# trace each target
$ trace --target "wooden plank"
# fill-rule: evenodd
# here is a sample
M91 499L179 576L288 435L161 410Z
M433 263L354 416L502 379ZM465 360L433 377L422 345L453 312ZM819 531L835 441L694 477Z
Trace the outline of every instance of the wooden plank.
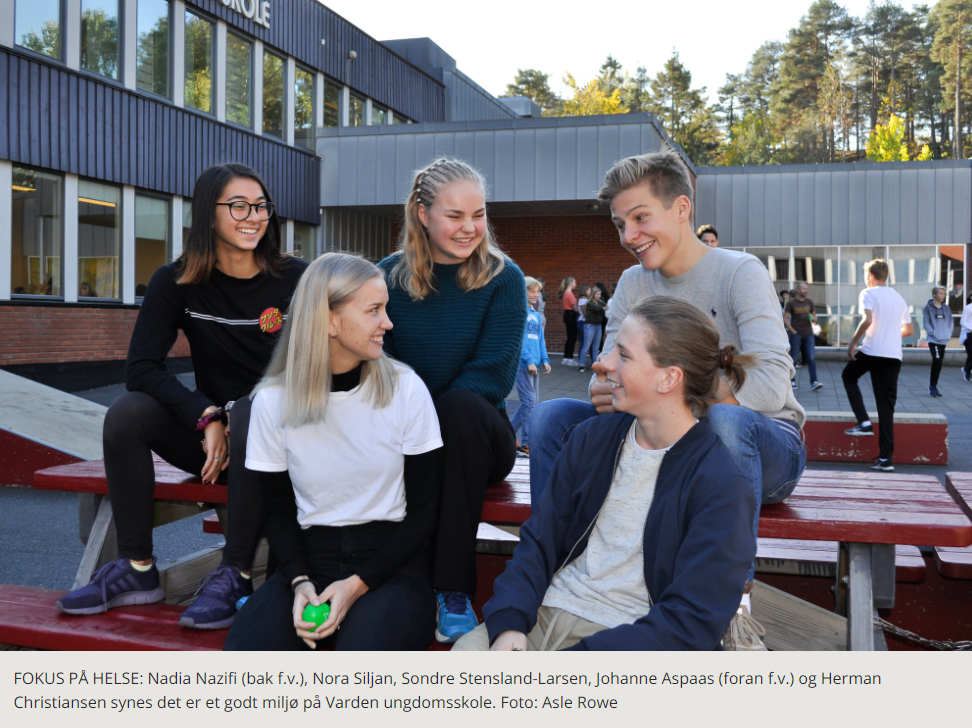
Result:
M763 641L770 650L826 651L845 651L847 642L847 620L843 617L804 601L757 580L752 595L753 617L767 629Z
M946 477L945 486L948 493L952 496L956 503L969 518L972 519L972 473L954 472L947 472Z
M118 558L117 535L115 530L113 513L109 498L105 497L101 501L91 529L86 547L80 563L72 589L77 589L86 585L90 582L92 575L105 564Z
M758 549L756 559L756 570L761 573L788 574L804 576L833 578L836 576L838 557L838 543L831 541L819 541L784 539L772 539L760 537L758 541ZM898 582L923 583L926 575L926 564L917 547L900 545L895 548L895 577Z
M196 502L188 502L156 501L154 505L154 526L157 527L195 516L208 508L201 506Z
M936 547L934 557L938 571L942 576L953 579L972 579L972 547L961 548L945 547Z
M187 605L191 603L201 581L219 566L223 555L223 547L218 547L199 551L176 560L159 566L160 583L166 594L164 602L168 604ZM266 579L267 560L269 551L265 537L258 544L251 573L254 588L258 588Z

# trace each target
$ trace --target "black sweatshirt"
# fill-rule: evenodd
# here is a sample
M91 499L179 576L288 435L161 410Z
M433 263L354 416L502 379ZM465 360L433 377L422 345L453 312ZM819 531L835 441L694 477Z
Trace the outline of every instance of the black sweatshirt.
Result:
M406 514L392 535L374 555L355 572L370 589L375 589L422 547L431 534L437 518L438 502L438 470L442 448L421 454L404 456L404 483L406 506ZM320 593L328 584L322 575L314 573L312 565L315 559L308 551L307 532L299 526L294 490L287 472L259 472L263 490L263 509L268 540L282 572L288 582L301 575L309 575ZM360 384L361 365L350 372L332 377L332 392L350 391ZM309 531L329 526L313 526Z
M127 359L126 378L127 390L147 393L170 409L183 424L193 429L206 407L226 403L247 396L262 376L279 335L292 295L308 263L288 256L281 277L262 272L251 279L233 278L214 268L207 284L177 285L178 268L176 262L159 268L151 279L134 328ZM192 393L168 372L164 362L181 328L189 341L197 389Z

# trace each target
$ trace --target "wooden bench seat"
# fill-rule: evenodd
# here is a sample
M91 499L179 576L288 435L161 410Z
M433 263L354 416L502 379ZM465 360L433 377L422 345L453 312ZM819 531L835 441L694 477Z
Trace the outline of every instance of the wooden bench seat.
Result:
M756 560L756 571L762 573L785 574L834 578L837 570L839 551L839 543L830 541L817 541L786 539L759 538ZM908 583L924 583L926 574L926 564L918 548L914 546L897 545L895 556L895 574L897 582Z

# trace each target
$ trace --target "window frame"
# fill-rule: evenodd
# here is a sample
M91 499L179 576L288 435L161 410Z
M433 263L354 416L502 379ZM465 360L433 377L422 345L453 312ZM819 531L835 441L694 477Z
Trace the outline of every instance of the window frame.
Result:
M118 257L117 270L114 274L117 280L119 295L110 297L106 296L87 297L77 296L78 303L88 303L94 300L113 303L124 303L124 269L127 263L125 259L125 218L124 185L100 180L90 177L79 176L78 183L78 218L76 222L77 230L77 247L76 251L77 269L79 280L73 284L79 287L84 282L80 280L81 274L81 259L98 256L82 256L81 246L80 221L81 187L85 182L112 188L118 190Z
M173 197L154 191L136 188L133 212L133 218L135 222L135 237L133 241L134 258L131 262L133 268L137 265L138 251L137 221L138 209L138 198L141 197L164 202L166 211L165 218L166 231L165 252L163 266L171 262L174 240L172 228L172 205ZM135 301L140 303L144 296L135 295ZM136 280L135 287L139 284Z
M316 111L316 96L317 92L315 80L316 78L316 72L295 60L294 87L291 91L292 93L292 98L291 102L294 109L294 140L293 147L311 152L316 152L316 130L317 126ZM305 146L297 141L297 135L298 129L296 121L297 117L296 109L297 101L297 80L299 71L307 74L310 78L311 102L310 106L311 112L311 121L309 130L311 134L311 142L310 146ZM301 129L298 131L305 131Z
M11 300L58 301L63 302L65 289L64 280L64 268L65 250L66 204L65 183L66 173L14 162L11 166L15 169L19 168L51 175L59 178L61 182L60 198L58 212L61 223L60 237L58 247L59 259L61 263L59 267L59 283L60 295L48 295L29 293L20 294L14 293L11 280ZM11 266L11 279L13 275L12 264L13 249L11 244L10 254ZM11 214L10 224L11 236L13 231L13 217ZM10 190L12 204L12 196L13 190Z
M266 93L266 76L262 76L261 87L261 119L260 136L281 142L286 144L287 132L286 128L287 90L287 56L270 50L264 45L263 55L264 59L264 67L260 72L265 73L266 56L271 56L278 59L281 63L281 92L280 137L264 129Z
M56 57L31 49L18 43L16 31L17 27L17 10L20 2L26 2L29 0L14 0L13 35L13 47L34 57L48 61L53 61L63 65L67 65L66 55L65 30L67 11L67 0L58 0L58 41L59 55Z
M128 3L123 0L116 0L118 7L118 33L117 56L117 78L108 76L84 66L84 55L82 47L83 25L83 0L78 3L79 8L78 67L79 72L108 83L113 83L123 87L126 80L124 76L124 64L126 45L125 33L126 23L126 11Z

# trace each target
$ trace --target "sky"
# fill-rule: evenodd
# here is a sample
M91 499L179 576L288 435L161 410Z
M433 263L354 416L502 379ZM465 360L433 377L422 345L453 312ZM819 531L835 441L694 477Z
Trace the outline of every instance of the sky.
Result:
M676 49L693 76L693 87L705 86L712 102L727 73L743 72L754 51L766 40L783 40L810 6L811 0L760 2L753 0L683 0L667 3L624 0L613 2L536 2L532 0L492 0L480 3L451 0L327 0L324 4L378 40L428 36L456 60L458 68L494 95L502 95L519 68L536 68L550 75L550 85L557 93L567 94L561 80L567 70L581 83L594 77L607 55L613 55L629 73L642 64L653 77ZM848 0L842 4L851 16L864 16L869 0ZM901 5L910 9L914 2L898 0Z

